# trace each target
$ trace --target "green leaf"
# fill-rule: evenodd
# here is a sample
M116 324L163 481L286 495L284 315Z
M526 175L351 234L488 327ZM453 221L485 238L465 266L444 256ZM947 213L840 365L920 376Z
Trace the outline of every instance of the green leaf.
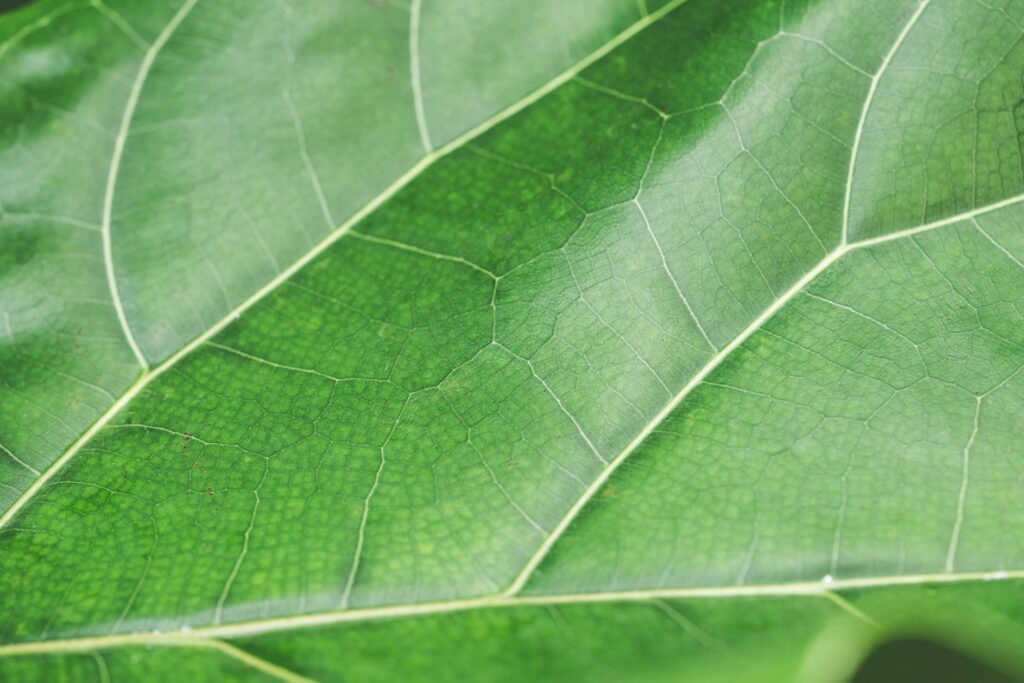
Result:
M1022 672L1024 573L1021 419L1024 403L1024 156L1017 130L1024 93L1024 2L989 5L965 0L675 1L370 3L132 2L37 2L0 17L0 307L5 327L0 343L0 675L6 680L679 680L846 681L874 648L895 637L934 639L1013 676Z

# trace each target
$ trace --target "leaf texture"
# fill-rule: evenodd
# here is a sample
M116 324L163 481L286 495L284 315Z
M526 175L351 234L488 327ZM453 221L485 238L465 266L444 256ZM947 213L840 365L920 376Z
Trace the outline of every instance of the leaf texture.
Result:
M10 679L554 680L578 677L599 680L843 680L875 644L898 631L928 632L1018 672L1024 515L1018 421L1024 407L1024 168L1017 126L1024 89L1024 4L935 1L472 3L129 3L37 3L0 18L2 240L0 467L0 670Z

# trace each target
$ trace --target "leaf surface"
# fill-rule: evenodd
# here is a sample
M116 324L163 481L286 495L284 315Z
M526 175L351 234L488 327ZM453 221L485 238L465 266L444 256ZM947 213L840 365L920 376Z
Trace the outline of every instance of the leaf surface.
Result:
M201 0L179 6L39 3L0 19L5 77L3 165L4 319L2 415L4 514L0 521L0 668L10 678L206 678L519 680L530 678L844 680L873 646L896 632L925 632L1015 671L1024 518L1016 421L1024 408L1024 194L1018 122L1024 8L947 0L629 4L383 5L219 5Z

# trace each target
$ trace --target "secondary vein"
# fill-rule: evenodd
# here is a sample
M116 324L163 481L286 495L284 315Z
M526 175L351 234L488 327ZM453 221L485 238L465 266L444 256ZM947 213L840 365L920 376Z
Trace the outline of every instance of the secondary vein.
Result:
M347 234L353 227L386 202L438 160L463 147L476 138L531 105L573 78L586 68L682 4L686 0L672 0L657 11L647 15L591 53L537 89L443 146L435 149L420 159L386 188L369 201L310 250L206 330L158 365L143 373L130 388L75 441L0 517L0 529L4 528L46 483L94 436L105 426L152 381L239 318L246 311L276 289L333 244ZM197 0L188 0L176 16L178 25ZM164 29L168 39L177 25L168 24L171 30ZM156 49L166 42L158 40L153 44ZM131 334L124 322L125 334Z
M430 153L433 149L425 116L421 77L419 41L419 28L421 12L422 0L413 0L410 10L410 20L409 41L411 86L413 95L415 115L422 145L426 152Z
M866 119L875 95L879 81L896 53L928 4L931 0L922 0L903 28L886 55L878 69L872 77L858 122L851 151L844 197L841 232L841 244L848 243L849 225L849 212L852 190L854 172Z
M104 195L101 229L105 270L113 305L125 337L134 355L142 368L148 371L149 365L132 332L122 304L113 263L111 229L114 194L129 129L137 107L140 95L156 57L199 0L186 0L147 50L134 80L123 114L115 142Z

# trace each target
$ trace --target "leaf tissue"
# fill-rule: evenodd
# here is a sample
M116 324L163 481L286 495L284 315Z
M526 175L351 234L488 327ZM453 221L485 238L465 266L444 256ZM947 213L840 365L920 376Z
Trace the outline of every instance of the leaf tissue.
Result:
M0 679L13 681L222 680L351 681L844 681L937 648L994 676L1022 677L1024 657L1024 2L1017 0L348 0L35 0L0 14Z

